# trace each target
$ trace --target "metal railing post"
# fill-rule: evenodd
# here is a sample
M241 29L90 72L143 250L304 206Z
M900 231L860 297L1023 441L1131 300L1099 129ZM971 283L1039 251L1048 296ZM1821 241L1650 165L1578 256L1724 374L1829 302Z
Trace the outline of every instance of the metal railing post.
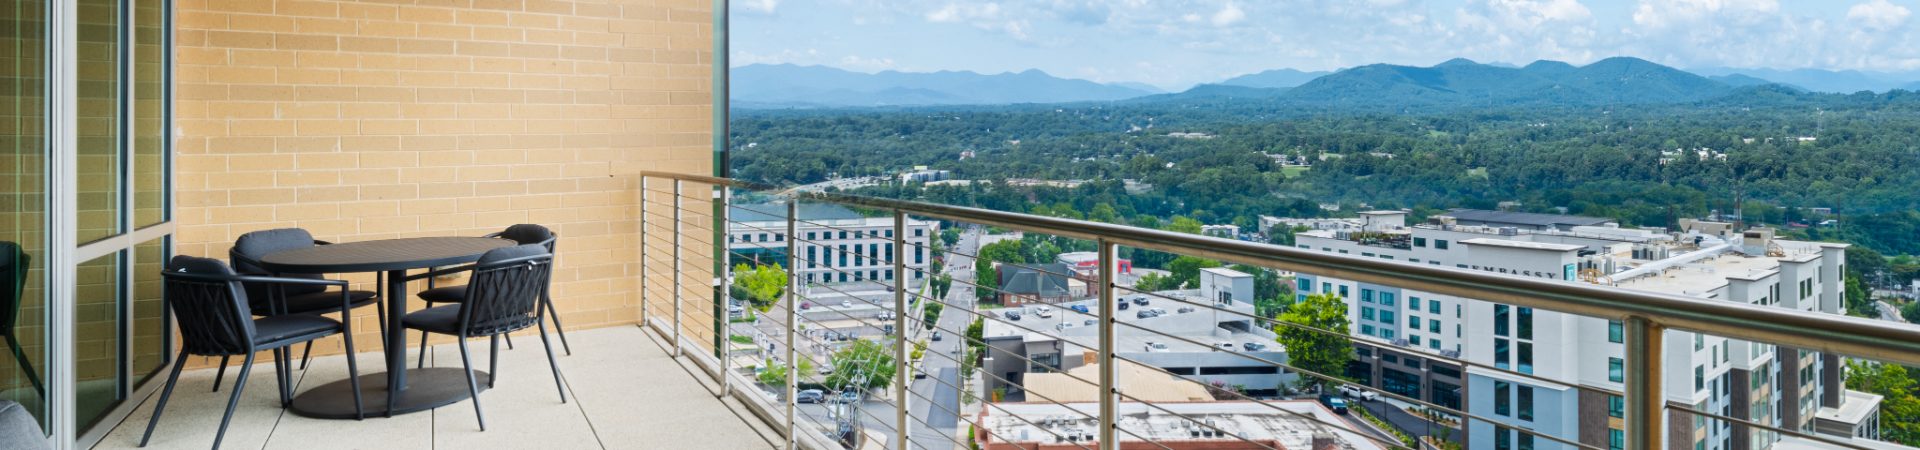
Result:
M647 281L648 275L648 265L647 250L648 244L647 231L649 219L647 212L647 205L649 201L648 188L648 176L641 174L640 191L639 222L639 280L641 325L643 329L647 327L653 327L650 316Z
M671 334L673 347L672 356L677 357L681 356L682 348L681 342L682 326L682 285L681 280L682 260L681 256L682 224L682 180L674 180L672 192L673 202L671 251L672 263L672 309L673 313Z
M906 253L905 244L906 224L905 213L895 210L893 218L893 238L892 253L894 290L895 356L896 433L897 437L896 449L908 449L909 434L908 409L909 400L908 371L910 363L907 343L908 329L907 291L909 284L904 261Z
M799 331L797 324L797 305L800 282L797 231L797 200L789 199L787 206L786 235L787 247L787 273L789 278L785 306L785 321L784 325L787 372L785 391L786 449L792 450L797 448L797 406L798 378L802 373L799 368L798 353L796 346L796 336Z
M712 281L715 304L713 310L715 336L714 343L720 367L721 389L718 395L724 397L731 394L731 316L730 311L732 300L729 294L730 268L726 261L730 258L727 247L730 243L726 238L730 233L726 203L730 196L730 188L722 184L717 191L718 197L713 200L718 207L711 210L717 218L712 225L718 229L711 237L713 241L715 279Z
M1098 301L1100 314L1099 321L1099 385L1100 399L1098 446L1101 450L1114 450L1119 448L1116 432L1117 408L1115 369L1115 316L1117 304L1114 292L1117 274L1116 246L1104 239L1098 239Z
M1624 425L1627 440L1625 448L1629 450L1662 450L1663 381L1662 362L1664 327L1646 318L1636 316L1625 319L1625 371L1624 390L1626 406Z

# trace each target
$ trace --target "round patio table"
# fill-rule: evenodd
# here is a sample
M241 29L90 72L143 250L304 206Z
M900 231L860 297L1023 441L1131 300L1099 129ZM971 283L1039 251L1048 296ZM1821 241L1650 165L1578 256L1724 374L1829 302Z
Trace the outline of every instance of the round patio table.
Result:
M402 320L408 309L407 271L475 262L488 250L516 245L513 241L494 238L466 237L422 237L342 243L289 250L268 254L259 260L259 266L276 273L340 273L385 272L387 335L385 352L387 372L362 375L360 382L366 416L388 416L428 410L469 399L466 374L461 368L428 368L409 371L406 357L408 346ZM353 419L355 414L350 381L343 379L307 391L295 397L290 410L302 416L327 419ZM491 374L475 370L474 375L481 391L486 389Z

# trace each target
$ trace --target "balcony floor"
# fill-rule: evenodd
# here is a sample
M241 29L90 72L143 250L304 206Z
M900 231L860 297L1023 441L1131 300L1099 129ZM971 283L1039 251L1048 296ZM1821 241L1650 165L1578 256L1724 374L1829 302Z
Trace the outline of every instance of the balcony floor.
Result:
M736 403L715 399L713 386L695 379L697 367L668 357L663 343L633 325L570 332L575 354L557 358L570 389L569 403L560 403L537 336L518 337L516 350L501 349L501 378L494 389L480 393L490 430L479 432L470 402L462 402L427 412L360 421L308 419L277 408L272 363L257 364L222 445L228 449L272 449L330 448L335 449L653 449L770 449L779 439ZM221 393L209 393L215 371L208 369L184 372L148 449L207 449L211 444L238 368L230 368ZM136 448L158 397L157 391L94 448L99 449ZM346 378L345 357L315 358L309 370L295 373L295 385L309 387ZM431 348L429 365L459 367L458 349L449 344ZM378 352L359 355L362 373L382 372ZM485 370L486 344L479 339L470 343L476 367Z

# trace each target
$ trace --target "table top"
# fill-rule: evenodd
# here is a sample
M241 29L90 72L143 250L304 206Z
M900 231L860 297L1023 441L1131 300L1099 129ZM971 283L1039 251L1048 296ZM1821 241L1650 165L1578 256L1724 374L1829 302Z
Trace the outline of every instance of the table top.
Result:
M488 250L516 245L513 241L495 238L471 237L421 237L342 243L316 246L272 253L260 258L260 265L268 270L280 273L351 273L414 269L453 265L477 261Z

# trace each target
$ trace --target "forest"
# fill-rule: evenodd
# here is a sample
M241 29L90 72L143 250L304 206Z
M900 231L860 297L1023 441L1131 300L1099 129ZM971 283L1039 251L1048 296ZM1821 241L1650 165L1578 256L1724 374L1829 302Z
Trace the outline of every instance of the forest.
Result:
M1844 95L1803 93L1782 88L1753 88L1721 98L1685 103L1596 106L1524 104L1413 109L1347 108L1273 100L1218 98L1042 105L923 108L738 111L731 122L733 177L783 185L799 185L840 177L897 173L918 165L947 170L974 185L885 185L862 188L859 193L1152 226L1176 216L1252 228L1260 215L1302 217L1337 216L1361 209L1408 208L1418 217L1458 207L1491 209L1506 201L1521 210L1612 217L1628 225L1673 227L1678 219L1739 212L1748 223L1779 225L1792 237L1852 242L1888 255L1920 255L1920 96L1906 91ZM1074 188L1008 184L1008 178L1084 181Z

